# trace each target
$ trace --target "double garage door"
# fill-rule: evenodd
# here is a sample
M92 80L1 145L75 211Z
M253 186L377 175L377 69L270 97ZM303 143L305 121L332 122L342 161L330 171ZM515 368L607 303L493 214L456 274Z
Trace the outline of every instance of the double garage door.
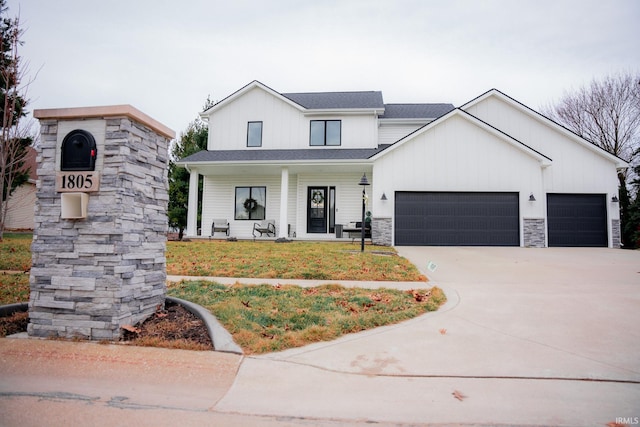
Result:
M395 192L395 244L399 246L520 246L519 201L518 193L506 192L493 193L483 192ZM547 215L549 246L608 246L605 195L577 194L549 194L547 199L548 211Z
M448 192L396 192L395 197L395 244L399 246L414 246L418 245L437 246L519 246L519 210L518 193Z

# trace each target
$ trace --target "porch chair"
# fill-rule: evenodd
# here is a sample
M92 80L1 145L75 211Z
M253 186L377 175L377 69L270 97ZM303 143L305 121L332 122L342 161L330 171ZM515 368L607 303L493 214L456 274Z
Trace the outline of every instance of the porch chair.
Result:
M227 219L214 219L212 225L210 238L214 237L215 232L225 232L227 237L228 235L229 237L230 230L229 223Z
M355 221L348 224L347 227L343 228L343 232L347 233L352 240L352 244L356 239L360 239L362 235L362 221ZM365 238L371 239L371 223L365 223Z
M263 220L259 223L254 223L253 229L252 233L255 240L256 234L254 233L259 232L261 238L263 234L267 234L267 236L275 236L276 232L275 224L275 220Z

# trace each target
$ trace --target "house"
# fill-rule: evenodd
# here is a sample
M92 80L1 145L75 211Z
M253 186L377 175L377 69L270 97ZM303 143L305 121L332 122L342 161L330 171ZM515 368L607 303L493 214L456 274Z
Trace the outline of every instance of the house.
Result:
M187 236L196 236L197 179L204 176L201 235L209 236L214 218L227 218L233 238L253 238L253 225L261 220L275 220L276 236L318 240L338 238L340 227L361 219L363 195L360 180L365 173L371 185L366 187L366 210L372 213L372 242L384 245L467 245L546 247L551 246L586 246L619 247L620 237L617 172L629 165L494 88L456 109L450 104L385 104L381 92L280 93L255 80L200 114L209 124L208 149L184 158L179 163L191 172Z
M36 156L36 150L31 146L27 153L23 169L29 172L29 178L25 183L14 189L13 193L9 197L7 204L7 210L5 218L5 229L9 231L14 230L33 230L34 226L34 214L36 198L36 183L38 178L36 171L37 167Z

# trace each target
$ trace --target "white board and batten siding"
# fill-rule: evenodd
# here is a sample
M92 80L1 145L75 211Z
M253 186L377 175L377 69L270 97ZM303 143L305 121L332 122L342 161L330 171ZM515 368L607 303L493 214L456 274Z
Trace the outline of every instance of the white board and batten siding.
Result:
M372 114L339 114L306 115L304 110L295 106L273 94L266 91L259 87L255 87L242 96L217 110L209 119L209 131L208 150L292 149L323 149L327 147L310 147L310 120L341 120L341 145L335 148L375 148L378 138L377 117ZM247 123L256 121L262 122L262 147L247 147Z
M275 220L277 230L280 229L279 219L280 215L280 196L281 182L279 176L269 175L263 176L205 176L204 181L201 236L207 236L211 235L211 225L214 219L228 219L230 226L230 236L240 238L252 238L253 224L261 220L235 220L235 187L266 187L266 204L265 211L266 219ZM289 197L295 190L295 180L290 177L289 186ZM294 212L289 212L289 221L295 220ZM216 237L223 237L217 233Z
M526 203L530 193L539 194L542 190L542 169L539 161L517 147L488 132L460 116L454 116L416 134L395 149L377 159L374 164L373 174L376 178L376 183L373 187L375 194L385 192L388 200L382 202L378 196L373 198L375 215L385 217L392 217L394 213L393 191L495 192L520 192L521 217L542 217L544 214L542 205L533 205Z
M545 188L547 192L588 193L617 193L616 165L615 158L589 143L554 125L536 113L523 107L517 108L510 102L493 95L468 108L469 113L474 115L505 132L527 145L551 158L552 164L545 173Z
M224 218L230 221L230 236L244 239L252 238L253 223L259 220L234 220L235 187L266 186L266 219L275 219L277 229L280 230L280 196L281 184L279 176L269 175L260 176L204 176L204 182L201 236L209 236L211 232L211 225L214 218ZM287 223L283 226L290 227L291 237L295 231L297 238L311 238L315 239L334 238L334 234L307 234L307 193L309 186L336 187L336 224L346 224L353 221L360 221L361 217L362 186L357 185L362 175L358 173L333 174L329 176L320 174L291 174L289 178ZM370 195L372 185L365 189ZM371 210L371 198L367 209ZM223 237L220 233L215 237Z
M425 124L415 124L381 123L378 130L378 144L392 144L411 133L423 126Z

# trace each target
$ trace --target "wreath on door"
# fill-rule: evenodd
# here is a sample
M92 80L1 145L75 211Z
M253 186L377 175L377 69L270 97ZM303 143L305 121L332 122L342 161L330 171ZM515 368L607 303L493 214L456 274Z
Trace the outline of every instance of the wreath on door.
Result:
M312 194L312 196L311 200L314 204L318 205L323 203L324 201L324 199L323 192L319 190L315 190Z
M243 205L246 211L251 212L255 211L256 210L258 206L258 202L254 199L253 198L249 198L245 200Z

